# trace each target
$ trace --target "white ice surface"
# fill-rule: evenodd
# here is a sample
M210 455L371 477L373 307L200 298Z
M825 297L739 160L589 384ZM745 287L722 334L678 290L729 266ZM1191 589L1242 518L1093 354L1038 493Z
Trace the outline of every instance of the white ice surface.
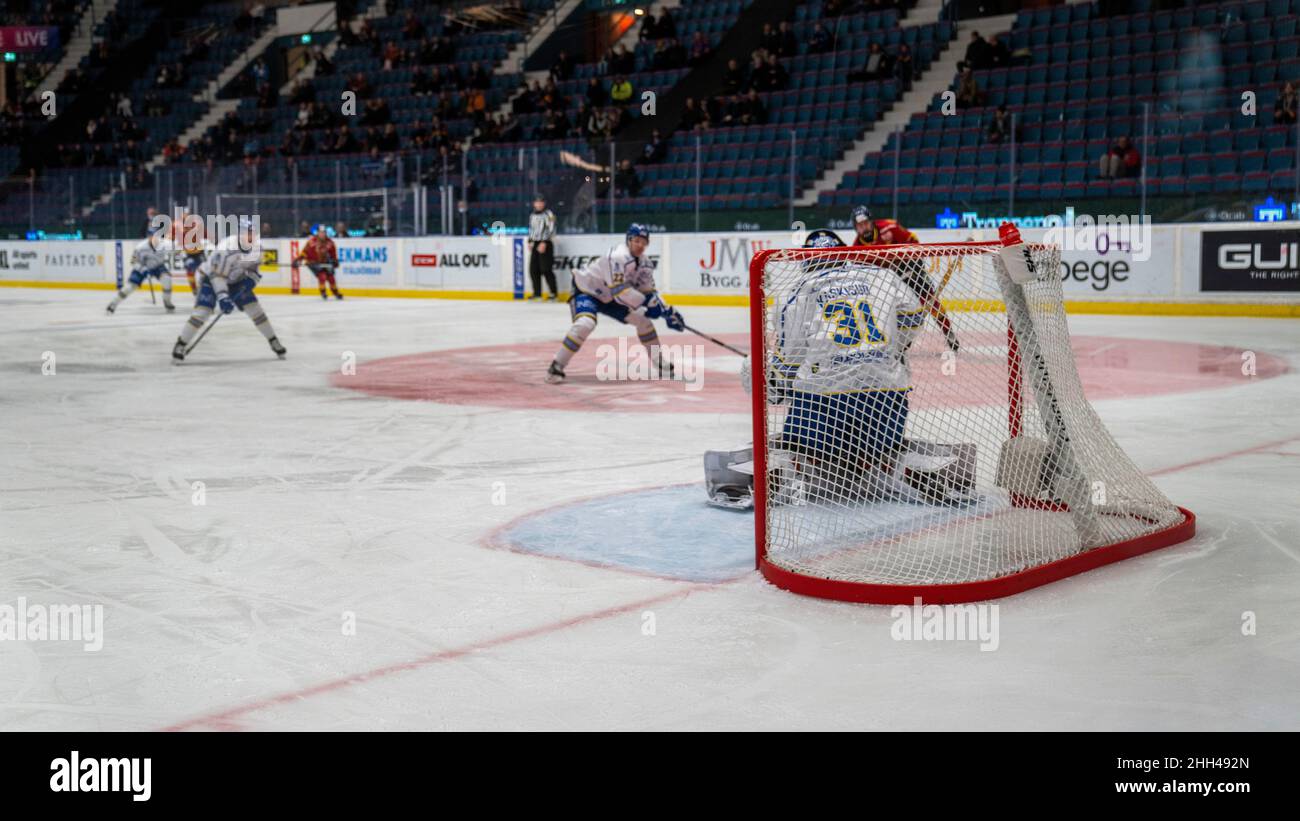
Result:
M1083 316L1071 320L1076 332L1233 345L1286 357L1294 373L1221 390L1096 403L1111 431L1167 494L1200 517L1195 540L1001 601L999 649L982 653L974 643L893 641L889 609L806 599L772 588L754 574L721 586L676 582L482 546L484 535L522 514L594 494L701 480L701 453L747 439L745 415L531 412L380 399L329 386L346 350L361 360L444 348L559 339L569 320L564 306L424 300L263 299L290 357L277 362L245 318L229 317L181 369L167 361L184 316L166 316L137 293L112 318L102 315L108 292L2 289L0 301L0 602L103 604L105 645L97 654L70 643L0 641L0 729L537 729L826 728L887 729L1300 729L1300 322L1283 320ZM691 323L712 332L742 332L747 322L741 309L686 308ZM1160 470L1282 440L1277 446L1166 473ZM191 504L193 481L206 484L206 505ZM1245 611L1255 614L1257 635L1242 635ZM55 353L56 374L41 374L45 351ZM602 438L625 428L615 447L601 447ZM628 527L628 522L598 521L592 528ZM625 331L602 322L599 336ZM342 627L355 614L355 636Z

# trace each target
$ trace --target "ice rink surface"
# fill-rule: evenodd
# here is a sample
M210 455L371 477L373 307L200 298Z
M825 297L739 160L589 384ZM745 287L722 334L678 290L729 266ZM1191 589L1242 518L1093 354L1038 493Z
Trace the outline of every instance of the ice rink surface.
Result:
M715 529L702 513L701 453L749 441L748 406L735 381L738 358L710 346L703 389L689 397L681 385L596 382L590 350L573 362L571 385L542 386L545 368L569 322L566 306L497 302L263 297L289 359L278 362L246 317L226 317L181 368L168 360L190 299L182 284L173 316L138 293L107 317L108 292L0 289L0 603L103 604L105 643L97 653L70 642L0 641L0 730L307 729L1300 729L1300 321L1234 318L1073 316L1071 329L1102 368L1084 381L1111 433L1170 498L1199 516L1194 540L1000 601L998 650L982 653L975 642L894 641L890 609L805 599L771 587L748 567L745 523L734 517ZM733 341L746 339L743 309L683 307L689 323ZM549 540L548 556L516 548L508 533ZM1119 338L1183 353L1148 360ZM631 330L603 320L589 346ZM1256 353L1256 376L1235 369L1242 350Z

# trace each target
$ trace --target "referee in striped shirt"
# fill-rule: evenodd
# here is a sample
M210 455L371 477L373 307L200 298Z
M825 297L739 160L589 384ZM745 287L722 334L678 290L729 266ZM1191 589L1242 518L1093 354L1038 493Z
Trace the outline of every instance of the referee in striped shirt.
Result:
M529 267L531 276L533 292L530 301L542 300L541 282L544 276L550 292L549 301L557 301L557 289L553 266L554 255L553 238L555 234L556 220L554 213L547 208L544 197L537 195L533 202L533 210L529 218L529 237L531 248L530 263Z

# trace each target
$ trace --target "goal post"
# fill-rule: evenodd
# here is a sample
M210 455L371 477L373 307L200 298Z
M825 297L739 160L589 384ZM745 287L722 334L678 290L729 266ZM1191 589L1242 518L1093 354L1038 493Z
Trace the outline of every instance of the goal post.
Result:
M1035 277L1018 282L1000 255L1004 245L997 241L872 247L766 250L751 262L756 564L767 580L794 592L834 599L885 604L954 603L1002 597L1187 539L1195 533L1195 516L1170 502L1123 452L1086 399L1071 348L1059 276L1059 248L1046 245L1025 245Z

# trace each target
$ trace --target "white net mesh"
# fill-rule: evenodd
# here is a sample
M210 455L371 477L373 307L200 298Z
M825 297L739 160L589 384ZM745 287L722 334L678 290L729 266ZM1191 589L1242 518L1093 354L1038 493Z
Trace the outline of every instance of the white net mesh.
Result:
M1111 437L1085 398L1071 350L1059 278L1059 248L1032 246L1035 264L1049 275L1022 286L1009 280L995 244L954 244L865 249L780 250L762 262L761 279L762 347L753 360L762 364L765 438L763 466L765 531L759 546L770 563L793 573L821 579L882 585L946 585L996 579L1087 551L1161 531L1183 521L1182 513L1143 476Z

